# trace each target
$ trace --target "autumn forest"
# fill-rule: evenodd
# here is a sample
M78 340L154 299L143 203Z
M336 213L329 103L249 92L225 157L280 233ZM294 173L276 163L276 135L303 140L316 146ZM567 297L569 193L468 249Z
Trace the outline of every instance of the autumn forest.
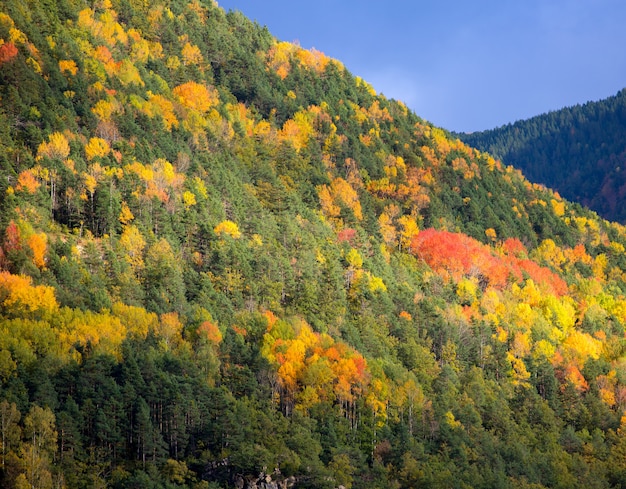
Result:
M521 172L420 118L401 102L379 96L371 85L322 53L275 39L268 30L207 0L4 0L0 5L0 486L8 488L451 488L626 488L626 229L524 177Z

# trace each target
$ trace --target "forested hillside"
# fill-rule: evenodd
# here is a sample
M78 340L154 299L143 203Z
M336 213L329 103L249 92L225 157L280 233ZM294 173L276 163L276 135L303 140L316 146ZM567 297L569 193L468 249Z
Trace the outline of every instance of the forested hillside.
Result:
M235 487L356 488L626 488L626 229L572 203L418 117L399 102L378 96L370 85L324 54L274 39L267 30L206 0L46 0L3 0L0 15L0 486L8 488L231 488Z
M578 202L594 210L606 219L626 223L626 208L623 204L626 197L626 174L624 170L626 162L626 89L613 96L601 101L588 103L552 112L487 131L456 135L469 145L489 152L506 163L521 169L526 177L532 181L542 183L556 190L567 199Z

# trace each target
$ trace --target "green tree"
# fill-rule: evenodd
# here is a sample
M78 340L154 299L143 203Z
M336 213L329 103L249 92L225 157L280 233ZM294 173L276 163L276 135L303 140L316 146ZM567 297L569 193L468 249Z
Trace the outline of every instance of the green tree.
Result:
M145 259L145 267L143 273L143 280L145 291L145 303L148 310L160 314L173 311L182 313L186 310L185 287L180 259L176 255L166 238L162 238L148 248Z
M38 488L51 488L53 484L52 475L52 461L56 450L57 436L54 413L48 408L42 408L34 404L24 419L24 431L25 441L22 446L22 455L26 469L25 476L31 487Z
M21 414L17 408L16 404L3 400L0 404L0 432L2 440L2 466L4 470L7 454L18 446L21 436L21 430L18 424L21 417Z

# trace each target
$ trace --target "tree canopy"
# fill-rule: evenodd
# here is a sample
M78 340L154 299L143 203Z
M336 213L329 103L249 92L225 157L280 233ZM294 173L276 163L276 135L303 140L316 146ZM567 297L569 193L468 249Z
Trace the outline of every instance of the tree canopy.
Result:
M379 95L368 83L322 53L275 39L266 29L208 0L5 1L0 8L0 481L1 487L230 488L275 483L287 487L402 488L407 487L608 488L626 485L625 438L626 229L524 177L522 173L418 117L402 103Z

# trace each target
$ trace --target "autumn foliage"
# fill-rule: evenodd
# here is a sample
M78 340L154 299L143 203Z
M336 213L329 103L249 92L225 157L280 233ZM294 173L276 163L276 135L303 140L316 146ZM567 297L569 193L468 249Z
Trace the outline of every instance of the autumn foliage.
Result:
M17 180L16 191L24 191L31 194L35 193L40 184L37 180L32 170L23 170L19 175Z
M328 335L313 332L310 326L305 321L298 321L292 325L279 320L268 323L268 330L264 338L263 352L269 361L276 364L279 383L283 390L283 401L288 409L294 408L305 410L322 401L334 399L339 402L352 402L366 391L370 378L366 360L357 352L342 342L336 342Z
M18 54L18 50L16 46L11 42L6 42L0 46L0 65L9 62L15 58Z
M475 276L494 287L503 288L510 282L519 281L529 278L536 283L544 285L548 291L559 296L567 292L567 285L564 280L548 268L539 265L533 261L526 258L518 258L526 255L525 248L518 240L508 240L503 247L506 255L498 255L489 247L466 235L444 231L438 231L431 228L421 232L413 238L410 246L411 252L423 260L438 273L445 277L458 281L464 276Z
M485 280L491 285L497 287L502 287L506 285L510 270L502 259L494 255L489 247L468 236L458 233L453 233L446 231L438 231L431 228L422 231L414 237L410 245L411 252L426 262L434 270L443 275L458 281L464 276L469 275L477 276Z
M234 239L237 239L241 237L241 233L237 224L230 220L224 220L217 225L214 229L215 234L219 236L227 235Z
M218 100L218 96L215 89L211 89L204 85L194 82L188 82L174 88L173 93L184 107L203 113L208 111Z
M43 142L38 146L37 154L38 160L45 157L51 159L66 159L70 152L70 148L69 143L65 135L59 132L55 132L50 135L47 142Z
M41 233L34 233L28 238L27 242L32 252L33 258L33 263L40 269L45 267L46 262L45 258L47 247L47 239L45 234Z
M567 202L551 191L418 117L403 103L377 94L373 86L321 53L278 40L236 11L228 13L209 0L60 2L5 0L0 10L0 162L3 169L0 192L0 487L239 487L259 485L325 487L618 487L626 478L626 341L626 229ZM49 443L36 444L35 421L47 429Z
M338 63L332 60L321 52L315 49L306 50L295 44L287 42L278 42L270 48L268 55L268 64L277 74L281 79L285 79L290 72L290 63L294 61L311 70L322 73L326 67L331 62Z
M58 310L58 304L55 297L53 288L48 286L38 285L33 285L30 277L18 275L14 275L5 271L0 271L0 306L5 314L25 314Z

